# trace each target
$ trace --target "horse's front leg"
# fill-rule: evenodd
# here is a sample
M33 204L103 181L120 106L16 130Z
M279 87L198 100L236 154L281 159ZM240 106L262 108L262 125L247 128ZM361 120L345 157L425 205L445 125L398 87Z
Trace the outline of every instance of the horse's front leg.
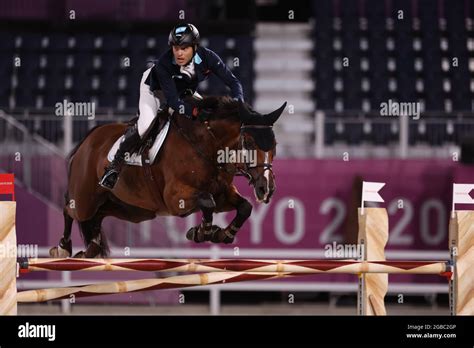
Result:
M226 228L222 229L218 229L213 232L211 241L215 243L223 243L228 244L233 242L236 234L240 229L246 220L250 217L252 210L252 205L233 188L227 196L227 201L225 206L229 206L236 209L237 213L235 217L232 221Z
M197 205L203 214L201 224L197 226L193 227L186 233L186 239L194 241L198 243L211 240L212 235L218 229L216 225L214 228L212 224L213 218L213 214L216 208L216 204L211 193L203 192L198 194Z

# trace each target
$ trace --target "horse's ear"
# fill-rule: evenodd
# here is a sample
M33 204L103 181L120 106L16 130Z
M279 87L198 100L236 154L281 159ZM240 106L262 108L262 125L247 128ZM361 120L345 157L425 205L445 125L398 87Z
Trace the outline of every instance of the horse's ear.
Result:
M278 119L281 115L287 104L287 102L284 102L284 103L281 107L274 111L268 114L264 115L265 123L269 125L273 125Z

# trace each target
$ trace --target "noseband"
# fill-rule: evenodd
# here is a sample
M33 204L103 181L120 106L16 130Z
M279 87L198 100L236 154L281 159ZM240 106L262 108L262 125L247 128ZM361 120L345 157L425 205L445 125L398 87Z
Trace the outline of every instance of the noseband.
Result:
M235 165L233 170L228 170L227 167L218 164L217 168L237 176L243 176L247 177L249 185L254 185L262 175L264 175L267 170L270 171L272 178L275 178L273 171L272 163L268 162L268 152L265 152L265 159L263 163L254 165L254 166L246 162L243 163L243 167ZM181 136L193 147L199 156L212 165L214 165L214 163L205 153L196 142L191 139L176 122L173 122ZM245 139L242 132L246 129L271 129L272 125L241 125L239 140L241 150L249 150L246 146ZM254 179L248 170L255 168L264 168L264 170ZM209 122L205 122L205 127L212 137L216 140L216 138L210 126Z
M250 165L248 162L244 162L244 168L238 167L237 169L242 175L247 177L249 181L249 185L254 185L262 175L264 175L265 171L269 170L273 178L275 177L273 172L273 168L272 163L268 162L269 157L267 152L265 152L265 158L263 163L254 165ZM249 151L246 145L245 138L243 135L245 129L272 129L272 125L242 125L240 129L240 141L239 139L241 149L244 150ZM265 168L262 172L258 174L256 178L253 178L249 171L249 170L255 168Z

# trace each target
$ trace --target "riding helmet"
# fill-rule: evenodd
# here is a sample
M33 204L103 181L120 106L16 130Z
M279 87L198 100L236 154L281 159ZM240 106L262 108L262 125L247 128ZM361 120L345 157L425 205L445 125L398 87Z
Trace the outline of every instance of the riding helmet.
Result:
M199 44L200 36L199 32L196 27L192 24L186 23L188 24L180 24L174 27L169 34L168 43L169 46L179 46L186 45L193 46Z

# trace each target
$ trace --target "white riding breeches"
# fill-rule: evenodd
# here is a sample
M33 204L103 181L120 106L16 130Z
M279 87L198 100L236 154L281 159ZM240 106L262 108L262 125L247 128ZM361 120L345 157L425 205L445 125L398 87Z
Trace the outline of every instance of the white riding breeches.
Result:
M150 72L151 68L149 68L143 73L140 85L139 110L139 116L137 124L138 130L140 137L144 137L143 136L149 128L151 124L160 110L160 101L150 89L150 86L144 83L146 79Z

